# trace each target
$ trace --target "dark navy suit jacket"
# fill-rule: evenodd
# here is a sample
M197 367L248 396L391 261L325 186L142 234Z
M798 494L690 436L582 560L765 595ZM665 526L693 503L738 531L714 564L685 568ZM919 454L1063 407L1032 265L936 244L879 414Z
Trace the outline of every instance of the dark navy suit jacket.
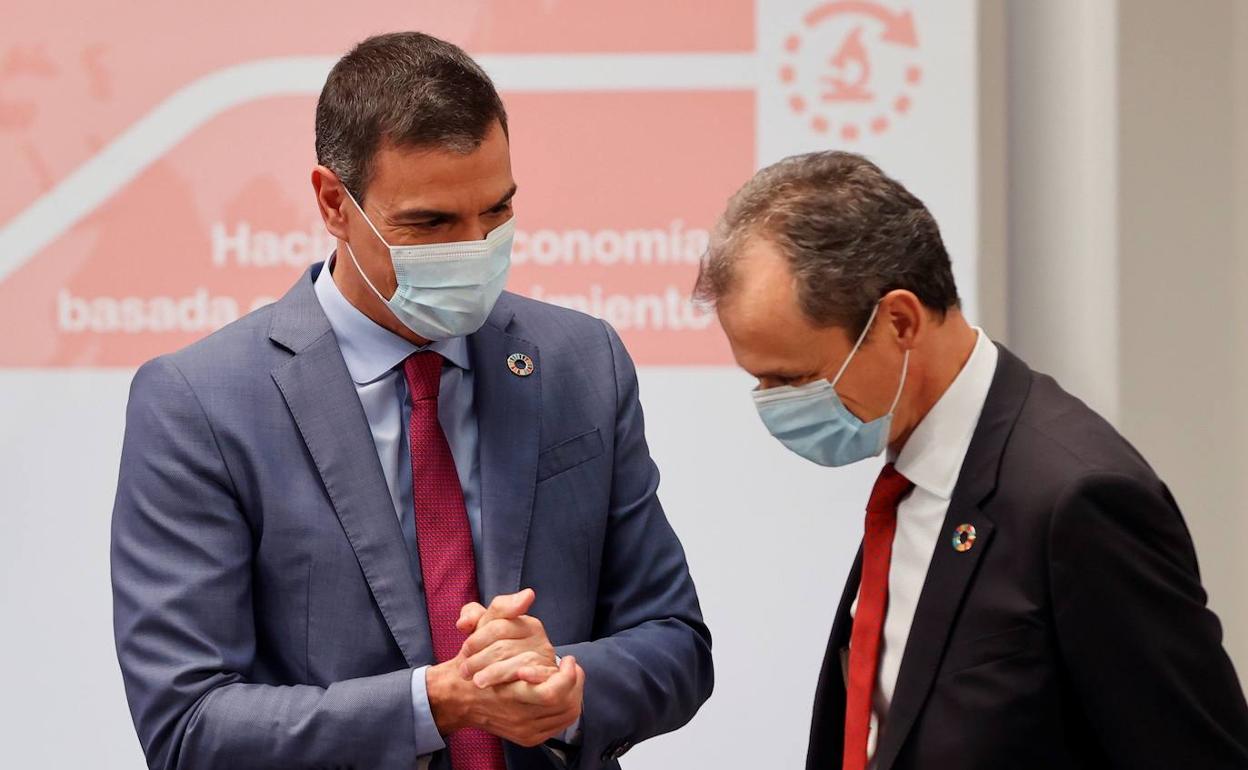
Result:
M285 297L177 353L155 359L139 369L132 386L113 522L112 570L117 651L138 736L152 768L413 768L416 760L409 670L433 662L421 576L413 571L365 418L332 330L312 289L318 264ZM581 746L569 758L574 768L612 767L629 745L685 724L710 694L713 680L710 642L681 546L655 496L660 477L647 449L634 366L613 330L598 319L505 293L482 329L469 337L480 440L482 539L478 576L483 601L530 586L537 591L533 610L561 655L574 654L587 673ZM547 751L506 746L511 770L550 768L555 761ZM505 363L512 353L525 353L537 364L531 377L514 376Z
M1002 348L995 376L957 482L914 617L888 716L881 730L874 761L875 770L1043 770L1162 769L1241 770L1248 767L1248 709L1235 672L1221 644L1221 624L1207 607L1191 539L1174 499L1145 461L1112 427L1081 402ZM846 689L840 658L852 634L851 606L861 580L861 557L852 569L835 622L817 692L807 769L832 770L842 767ZM952 547L954 529L965 522L978 530L972 549L959 552Z

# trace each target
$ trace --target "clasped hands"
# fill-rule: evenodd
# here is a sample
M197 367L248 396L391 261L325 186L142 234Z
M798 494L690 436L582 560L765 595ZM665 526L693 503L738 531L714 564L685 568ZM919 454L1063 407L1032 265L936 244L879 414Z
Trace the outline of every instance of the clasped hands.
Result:
M585 673L572 655L558 659L540 620L526 614L536 598L531 588L518 593L499 596L487 608L476 602L464 606L456 626L469 636L456 657L427 669L426 680L430 707L440 734L447 735L467 727L476 727L517 745L533 747L561 734L580 719Z

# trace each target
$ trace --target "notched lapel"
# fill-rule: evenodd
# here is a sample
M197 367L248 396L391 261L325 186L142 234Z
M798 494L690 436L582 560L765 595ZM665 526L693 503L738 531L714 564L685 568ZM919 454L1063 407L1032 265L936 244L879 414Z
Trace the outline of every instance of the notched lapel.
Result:
M1031 371L1005 348L1000 346L997 370L969 448L938 539L912 623L888 717L876 753L877 770L890 770L930 693L953 628L980 561L989 550L995 526L983 507L996 489L1002 455L1031 387ZM972 548L959 552L953 546L952 537L960 524L974 525L977 537Z
M412 573L409 554L383 475L365 415L335 339L322 312L309 281L305 275L306 287L297 287L278 303L272 338L295 355L271 373L282 394L321 477L323 484L381 613L409 666L425 665L433 660L423 594ZM308 318L320 321L324 328L318 336L308 340Z
M808 748L807 767L813 770L836 765L843 755L844 727L847 692L842 651L848 647L852 628L851 609L861 581L862 549L861 544L847 578L833 624L819 678L811 722L810 744Z
M469 338L474 376L474 400L478 424L482 519L482 558L478 566L478 581L483 602L489 603L494 596L519 591L534 503L541 424L541 382L543 374L538 348L533 343L507 333L496 318ZM534 362L533 372L525 377L513 374L507 364L508 357L516 353L526 354Z
M894 695L877 751L879 770L885 770L891 766L931 690L953 626L982 557L990 549L994 523L976 507L956 500L950 505L917 606L899 672ZM976 528L977 538L972 549L958 553L951 544L955 527L967 522Z

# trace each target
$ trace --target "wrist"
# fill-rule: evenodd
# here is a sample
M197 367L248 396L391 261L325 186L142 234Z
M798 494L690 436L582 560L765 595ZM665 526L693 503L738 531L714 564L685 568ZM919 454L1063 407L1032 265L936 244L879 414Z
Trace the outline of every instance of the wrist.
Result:
M431 713L439 733L445 737L468 726L466 702L463 691L465 682L459 672L459 662L456 660L430 666L426 669L426 689Z

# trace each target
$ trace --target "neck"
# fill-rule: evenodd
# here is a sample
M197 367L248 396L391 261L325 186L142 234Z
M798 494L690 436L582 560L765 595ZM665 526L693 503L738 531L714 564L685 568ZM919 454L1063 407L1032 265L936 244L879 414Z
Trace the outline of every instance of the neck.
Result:
M978 336L976 331L966 320L959 309L949 311L942 323L931 331L931 336L922 349L913 351L911 357L912 381L906 385L910 393L899 407L894 420L901 423L900 429L890 443L890 450L899 454L913 432L953 383L967 363L974 350Z
M340 239L332 265L331 276L344 298L376 324L418 346L428 345L430 341L418 335L400 321L389 308L365 282L361 276L358 268L347 251L345 244Z

